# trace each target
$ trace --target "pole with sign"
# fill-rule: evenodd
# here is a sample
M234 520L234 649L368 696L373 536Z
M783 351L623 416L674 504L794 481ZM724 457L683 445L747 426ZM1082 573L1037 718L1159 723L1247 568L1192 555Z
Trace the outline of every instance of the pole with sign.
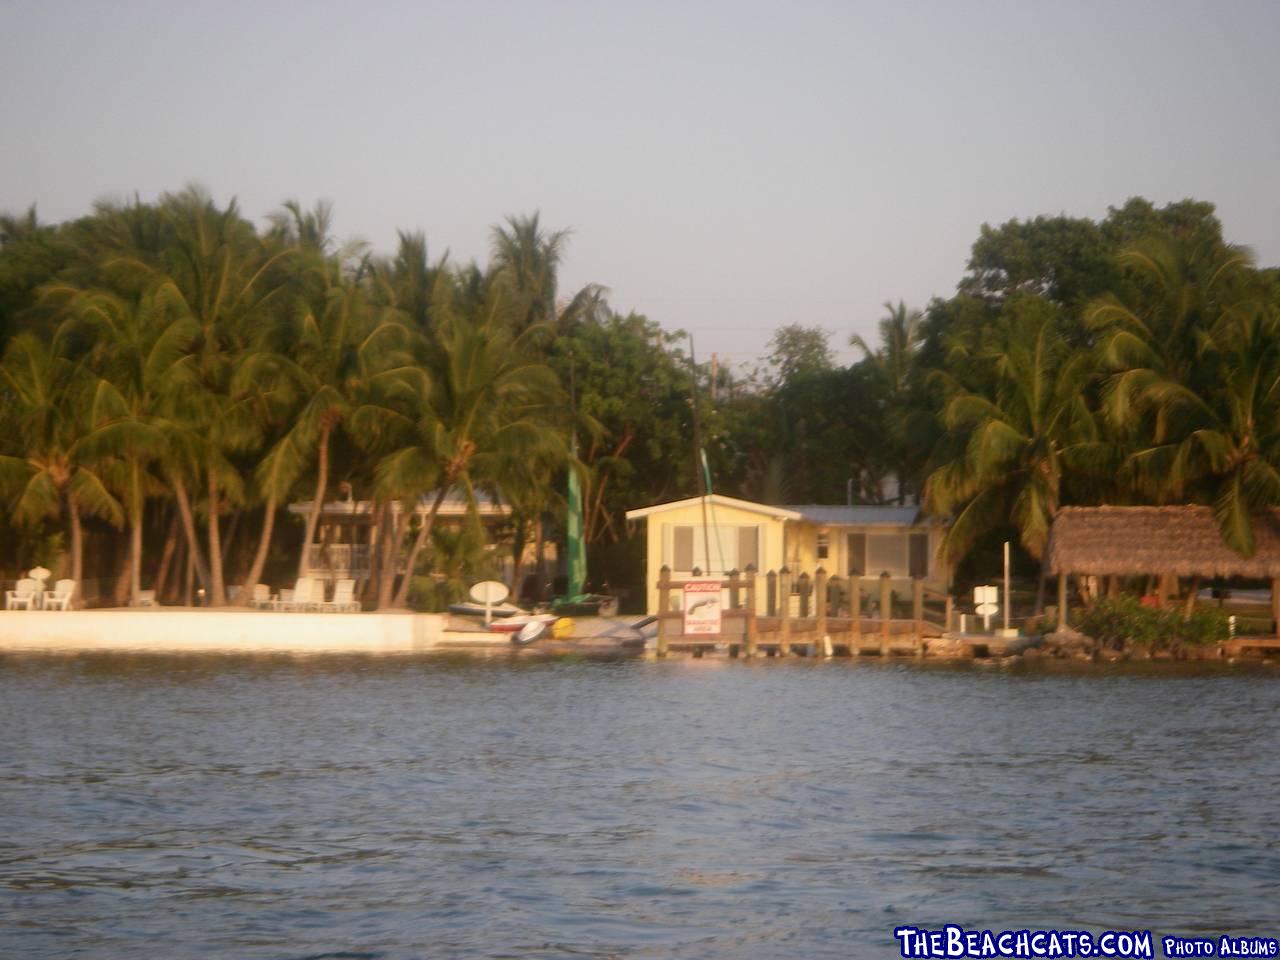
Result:
M998 598L998 588L993 585L974 587L974 594L975 612L983 618L985 632L990 630L990 617L999 611Z

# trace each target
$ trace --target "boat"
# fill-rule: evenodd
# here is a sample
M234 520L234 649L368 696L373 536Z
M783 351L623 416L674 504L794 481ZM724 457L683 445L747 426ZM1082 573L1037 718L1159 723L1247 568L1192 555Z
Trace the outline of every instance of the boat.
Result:
M447 606L448 612L459 616L477 617L482 618L486 615L486 604L473 602L460 602ZM527 611L507 603L497 605L490 605L488 609L490 614L494 618L506 618L529 613Z
M509 633L513 634L521 632L523 628L532 623L547 624L552 623L559 618L554 614L519 614L495 619L487 626L490 633Z
M616 597L602 594L580 594L572 596L557 598L551 602L551 610L559 616L594 616L611 617L617 614L618 602Z

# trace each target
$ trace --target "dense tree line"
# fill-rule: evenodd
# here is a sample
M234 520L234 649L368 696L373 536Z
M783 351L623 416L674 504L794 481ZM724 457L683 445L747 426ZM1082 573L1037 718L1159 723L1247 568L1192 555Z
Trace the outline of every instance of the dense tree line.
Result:
M1100 221L1056 216L983 227L956 294L919 310L888 302L875 344L852 338L859 360L837 364L828 333L795 319L779 328L759 369L744 371L693 363L687 339L642 316L615 313L600 285L563 292L557 278L569 235L544 229L535 214L494 227L488 265L430 258L423 234L403 232L391 257L333 238L328 208L288 203L260 227L194 187L153 202L104 203L74 222L44 225L30 212L0 219L0 492L0 565L7 573L64 555L66 574L83 580L89 540L95 568L122 602L148 586L177 597L180 568L188 564L213 605L225 602L228 584L291 579L301 543L312 541L317 511L302 523L283 511L290 502L331 500L340 490L372 503L380 522L367 601L381 607L409 604L416 570L467 580L489 562L475 525L445 529L435 521L445 489L492 493L512 505L517 583L525 544L559 536L566 471L577 470L584 490L584 528L596 577L639 581L639 551L621 516L627 508L696 493L699 469L691 440L695 403L716 490L768 502L915 502L952 521L945 549L960 560L989 538L1015 534L1030 559L1042 556L1052 515L1064 503L1210 503L1232 547L1252 552L1251 512L1280 503L1280 282L1226 240L1211 205L1187 200L1161 208L1133 199ZM433 491L420 523L408 508Z

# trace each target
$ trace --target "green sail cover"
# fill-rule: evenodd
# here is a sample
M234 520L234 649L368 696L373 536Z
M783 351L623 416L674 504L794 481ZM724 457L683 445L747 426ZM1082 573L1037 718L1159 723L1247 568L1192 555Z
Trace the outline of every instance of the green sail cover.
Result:
M586 575L586 556L582 537L583 531L583 520L582 497L577 471L570 467L568 481L567 559L567 596L574 597L582 594Z

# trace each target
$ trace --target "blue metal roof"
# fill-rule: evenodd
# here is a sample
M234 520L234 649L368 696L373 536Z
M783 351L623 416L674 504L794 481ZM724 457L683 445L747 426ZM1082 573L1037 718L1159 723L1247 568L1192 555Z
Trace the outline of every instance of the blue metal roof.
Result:
M802 505L789 505L785 508L800 513L807 519L817 524L827 526L910 526L916 524L920 514L919 507L914 505L897 506L859 505L855 506L806 504Z

